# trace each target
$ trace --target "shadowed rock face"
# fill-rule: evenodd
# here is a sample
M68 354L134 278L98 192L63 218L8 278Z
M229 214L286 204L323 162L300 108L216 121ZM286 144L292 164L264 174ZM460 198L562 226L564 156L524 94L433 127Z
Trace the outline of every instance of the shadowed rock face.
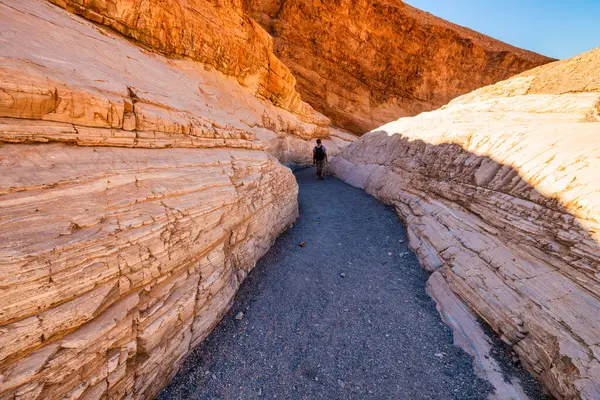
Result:
M456 99L443 109L387 124L363 136L333 160L332 169L336 175L393 205L408 225L410 244L426 270L433 272L431 289L437 299L444 298L443 291L451 289L494 329L516 351L526 367L542 380L556 398L600 398L600 180L600 58L600 48L577 57L538 68Z
M297 88L304 100L331 119L335 125L360 134L403 116L411 116L440 107L456 97L550 61L547 57L513 47L478 33L442 20L412 7L399 0L360 1L244 0L246 9L274 38L276 56L288 66L297 79Z

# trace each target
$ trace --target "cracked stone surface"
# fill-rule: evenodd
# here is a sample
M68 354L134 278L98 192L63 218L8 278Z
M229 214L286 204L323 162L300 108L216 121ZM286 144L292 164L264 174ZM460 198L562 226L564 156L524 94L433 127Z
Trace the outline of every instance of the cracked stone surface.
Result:
M265 152L235 149L140 149L79 147L56 144L8 144L1 149L3 163L0 169L0 255L1 276L0 309L0 398L59 398L66 396L85 398L98 396L151 398L168 380L190 349L202 341L227 309L241 281L270 246L275 237L295 220L297 213L297 186L291 173Z
M331 170L335 175L392 205L407 224L410 244L425 269L433 272L437 282L442 281L497 332L505 343L510 344L525 366L537 376L557 398L600 398L600 196L600 76L600 48L570 59L546 65L461 97L439 110L387 124L365 135L333 160Z

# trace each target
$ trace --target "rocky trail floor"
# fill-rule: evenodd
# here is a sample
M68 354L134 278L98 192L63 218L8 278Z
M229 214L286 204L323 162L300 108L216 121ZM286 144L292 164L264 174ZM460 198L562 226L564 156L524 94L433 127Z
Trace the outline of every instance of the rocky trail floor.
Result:
M425 292L427 274L420 267L414 254L408 250L405 229L392 209L378 202L371 196L334 178L318 181L312 168L298 171L300 217L296 224L279 238L242 285L231 310L205 342L192 352L171 384L160 394L159 399L252 399L257 398L306 399L486 399L493 391L491 384L475 375L472 358L453 344L452 331L441 320L434 302ZM541 392L530 376L520 370L519 376L531 399L542 398ZM235 318L241 311L243 315L241 321Z

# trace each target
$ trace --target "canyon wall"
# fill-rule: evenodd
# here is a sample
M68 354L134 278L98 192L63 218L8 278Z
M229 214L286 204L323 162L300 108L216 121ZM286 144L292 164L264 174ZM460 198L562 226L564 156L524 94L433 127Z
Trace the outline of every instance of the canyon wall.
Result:
M242 280L279 234L297 218L297 187L292 173L265 153L243 149L189 149L174 147L162 150L67 146L59 143L42 145L4 145L0 150L2 158L0 185L2 214L0 218L0 287L0 399L116 398L151 398L168 382L191 348L200 343L225 314Z
M308 1L304 0L244 0L245 9L274 37L276 56L288 66L298 81L297 88L303 99L332 120L334 124L355 133L361 134L400 117L411 116L440 107L454 98L550 61L547 57L513 47L481 34L448 22L412 7L399 0Z
M432 273L433 291L439 299L445 287L451 289L495 330L516 352L525 366L537 376L557 398L600 399L600 179L600 48L572 59L543 66L459 98L439 110L392 122L368 133L341 152L331 165L334 174L394 206L407 225L411 246L424 268Z
M143 113L145 120L154 118L153 113L160 113L161 123L173 124L177 126L166 130L184 131L199 124L205 129L203 121L192 121L183 114L191 112L215 121L217 126L232 125L236 130L252 132L265 148L283 162L309 162L314 138L323 138L333 153L356 138L352 135L330 126L330 120L302 101L295 87L295 79L285 65L272 52L272 39L259 25L245 15L239 1L216 2L207 0L179 1L116 0L112 1L50 0L50 2L120 34L139 47L166 56L168 65L184 71L186 80L179 77L180 72L170 73L167 80L161 77L164 68L150 63L144 65L122 48L89 48L90 41L83 38L72 44L83 47L84 54L76 54L75 48L59 46L63 60L75 55L82 63L72 62L77 76L70 75L67 68L51 65L53 60L42 60L53 75L64 74L57 77L58 82L74 86L90 86L99 92L117 92L119 97L127 95L137 102L136 108ZM116 68L118 76L126 74L126 85L120 84L117 89L111 80ZM168 112L155 110L146 103L159 106L167 101ZM86 72L89 62L98 58L100 64ZM154 130L151 125L135 126L136 130ZM40 51L30 46L33 56ZM53 36L59 41L63 38L54 32ZM140 112L130 114L139 120ZM31 26L37 35L39 27ZM126 88L129 93L121 93Z
M280 232L294 222L298 214L297 185L291 172L277 161L309 161L313 138L322 137L334 153L354 138L328 126L328 120L300 101L290 86L259 88L272 73L261 62L274 66L258 27L252 29L260 54L258 62L244 52L245 35L237 47L238 34L223 35L220 47L206 50L208 61L178 45L165 31L148 25L155 13L170 12L185 20L185 31L200 26L189 21L189 9L172 7L166 2L85 2L91 9L77 9L87 20L47 2L36 0L0 0L0 237L0 399L44 399L151 398L167 383L189 350L204 339L228 309L238 286ZM124 18L121 25L98 14L102 5ZM136 4L146 7L133 27L128 9ZM225 4L213 9L207 5L201 9L230 14ZM269 101L265 89L287 100ZM76 2L56 2L71 11ZM229 59L250 65L233 67ZM169 26L162 17L157 19L161 26ZM245 79L237 68L248 69ZM120 33L97 24L103 22ZM213 23L227 23L225 16Z
M164 1L130 0L49 0L53 3L97 23L108 27L135 41L139 44L168 56L179 58L184 57L210 65L227 75L237 77L240 82L249 86L259 95L286 109L299 114L304 118L327 124L326 119L314 113L310 106L303 102L295 89L295 79L285 65L273 54L271 37L253 20L244 14L241 0L221 1L199 0L168 0Z

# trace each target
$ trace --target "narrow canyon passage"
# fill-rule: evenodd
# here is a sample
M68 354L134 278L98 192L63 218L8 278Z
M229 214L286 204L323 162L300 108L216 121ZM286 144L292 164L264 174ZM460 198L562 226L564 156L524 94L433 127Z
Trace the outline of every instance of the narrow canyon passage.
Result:
M300 218L292 228L281 236L242 285L231 310L207 340L189 355L181 371L161 394L159 399L340 398L454 399L485 399L492 391L492 386L475 375L472 358L453 344L452 332L441 320L432 299L424 292L427 276L407 247L406 231L392 209L379 203L366 193L331 177L323 182L315 179L313 168L296 173L300 188ZM239 312L245 313L241 322L234 318Z

